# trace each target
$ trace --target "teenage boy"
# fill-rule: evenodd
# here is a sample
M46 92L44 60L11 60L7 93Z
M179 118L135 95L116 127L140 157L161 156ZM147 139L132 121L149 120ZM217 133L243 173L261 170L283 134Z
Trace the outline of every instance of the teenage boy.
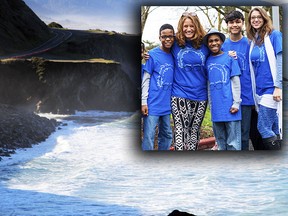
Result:
M213 130L219 150L241 150L241 111L240 107L241 101L240 95L241 93L240 78L241 72L237 60L227 54L229 52L224 52L220 49L225 39L225 35L214 29L211 29L203 39L203 43L210 49L211 53L206 62L206 67L209 84L209 90L212 120L213 124Z
M227 38L222 46L222 50L225 52L231 51L235 51L237 56L239 66L241 70L241 75L240 79L241 85L241 100L242 98L241 107L242 118L241 125L241 130L242 150L249 150L249 141L250 127L251 129L252 135L251 139L255 144L256 149L256 142L261 142L261 137L255 125L253 119L258 116L253 117L251 123L251 115L254 108L254 101L252 91L251 77L250 73L249 64L249 48L250 48L247 37L243 36L244 17L242 13L235 10L228 13L225 17L225 21L227 25L229 34L229 38ZM260 140L257 141L257 133L259 137L260 136ZM250 123L254 126L252 129ZM259 148L261 148L258 144Z
M149 51L150 57L146 62L142 81L142 105L141 109L143 117L143 133L142 150L154 150L154 140L156 131L156 127L158 124L158 150L169 150L172 140L172 132L170 124L171 104L170 106L171 94L171 89L173 80L174 66L174 61L170 49L174 42L174 34L175 34L173 26L169 24L165 24L160 27L159 34L160 46L157 47Z

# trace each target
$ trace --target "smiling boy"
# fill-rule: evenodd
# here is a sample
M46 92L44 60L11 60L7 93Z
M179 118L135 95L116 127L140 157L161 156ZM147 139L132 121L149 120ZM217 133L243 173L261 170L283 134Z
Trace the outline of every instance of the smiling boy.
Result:
M250 73L249 62L249 45L248 38L243 35L244 19L244 15L240 11L234 10L225 15L225 21L227 25L229 36L225 41L222 46L222 50L225 52L232 51L236 51L238 63L241 70L241 75L240 79L241 85L241 100L242 98L241 107L242 118L241 123L241 130L242 150L249 150L249 136L251 133L251 138L253 145L256 149L260 148L262 142L261 137L257 129L257 124L254 119L257 119L257 114L255 110L253 110L254 105L254 101L252 91L252 86ZM250 133L250 122L253 126ZM251 116L253 112L253 118Z
M241 102L240 93L241 95L240 78L241 72L237 60L221 50L221 46L225 40L225 35L214 29L211 29L203 39L203 43L208 46L212 54L207 58L206 65L207 75L208 75L210 99L212 121L213 123L213 130L219 150L241 150L241 111L240 106Z
M158 150L169 150L172 143L172 130L170 124L171 105L170 105L174 68L174 61L170 49L174 42L174 29L172 25L168 24L165 24L160 27L159 34L159 38L161 45L149 51L150 57L147 61L144 68L144 73L142 83L142 105L141 109L143 117L143 133L142 150L154 150L154 139L156 131L156 127L158 124Z

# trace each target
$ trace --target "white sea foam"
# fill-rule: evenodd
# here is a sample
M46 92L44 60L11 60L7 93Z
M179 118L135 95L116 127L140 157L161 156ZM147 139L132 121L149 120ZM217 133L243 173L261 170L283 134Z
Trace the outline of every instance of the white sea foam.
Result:
M138 114L93 111L83 113L79 112L72 116L49 116L55 118L61 119L68 125L52 134L46 141L30 149L18 150L10 159L6 158L0 162L1 177L0 190L1 198L6 202L0 202L1 215L120 215L166 215L174 209L186 211L199 215L258 215L269 214L286 215L288 185L286 179L288 172L287 150L277 154L268 152L226 153L201 151L189 153L169 152L144 152L140 150L139 118ZM95 120L85 123L87 117L91 117Z

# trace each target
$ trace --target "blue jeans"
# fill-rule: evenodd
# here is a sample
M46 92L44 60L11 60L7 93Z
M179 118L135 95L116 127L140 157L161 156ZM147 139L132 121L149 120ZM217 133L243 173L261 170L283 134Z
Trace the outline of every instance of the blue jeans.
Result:
M250 128L251 118L252 106L247 105L242 105L241 108L242 115L241 128L241 136L242 146L242 150L249 150L249 140Z
M241 150L241 121L232 121L228 122L213 122L213 130L216 140L218 146L218 150Z
M263 139L264 138L268 138L276 136L280 134L278 122L277 110L260 105L259 104L258 120L257 127Z
M160 116L155 116L149 115L144 117L143 118L143 134L142 149L145 150L154 150L154 140L156 131L156 127L158 124L158 150L169 150L170 147L172 142L172 131L170 123L170 115Z

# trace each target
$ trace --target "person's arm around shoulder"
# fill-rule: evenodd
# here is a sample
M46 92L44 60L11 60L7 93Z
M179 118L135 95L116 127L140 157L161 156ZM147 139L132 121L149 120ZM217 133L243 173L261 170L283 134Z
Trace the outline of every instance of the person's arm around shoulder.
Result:
M150 56L149 52L145 52L147 53L144 53L144 59L145 61L149 60Z

